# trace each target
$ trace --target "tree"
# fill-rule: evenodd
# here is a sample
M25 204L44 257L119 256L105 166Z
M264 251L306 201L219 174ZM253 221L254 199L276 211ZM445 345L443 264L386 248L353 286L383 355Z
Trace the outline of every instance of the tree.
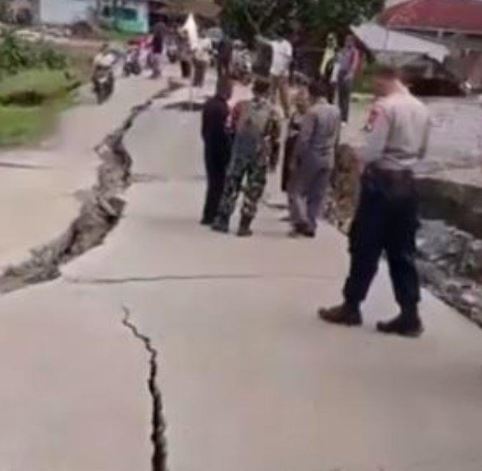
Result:
M349 26L370 18L382 8L385 0L216 0L222 6L222 21L225 28L232 34L243 38L249 41L257 34L268 35L273 32L284 33L295 30L301 31L305 34L315 34L322 37L331 31L341 32L346 30Z

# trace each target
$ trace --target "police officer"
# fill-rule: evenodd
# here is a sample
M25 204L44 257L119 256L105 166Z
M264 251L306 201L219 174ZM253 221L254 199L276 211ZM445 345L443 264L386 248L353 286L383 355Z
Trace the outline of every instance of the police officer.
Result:
M429 136L430 120L427 108L401 84L396 68L382 67L375 73L374 88L378 99L372 109L365 129L367 141L360 157L365 167L362 178L362 190L359 204L350 233L351 268L344 290L344 302L341 306L319 312L321 318L330 323L353 326L361 325L362 321L360 306L365 299L376 273L382 253L386 255L395 296L401 310L400 315L392 321L379 323L376 328L383 333L417 337L423 333L423 326L419 316L420 289L415 260L416 245L415 238L418 226L417 205L413 172L413 165L425 155Z
M223 194L216 219L212 227L214 231L228 233L230 220L234 211L244 178L246 177L246 183L244 191L244 200L241 212L241 220L238 233L239 237L247 237L252 235L251 224L257 213L257 207L265 188L268 170L279 158L281 126L279 115L269 100L270 88L270 82L257 79L253 87L253 100L238 102L233 111L232 118L235 135L231 160L228 170Z

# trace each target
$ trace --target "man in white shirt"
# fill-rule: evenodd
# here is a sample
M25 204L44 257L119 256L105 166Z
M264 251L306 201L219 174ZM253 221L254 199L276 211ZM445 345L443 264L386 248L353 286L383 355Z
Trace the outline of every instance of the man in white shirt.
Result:
M290 68L293 58L293 48L290 42L286 39L279 37L272 40L267 40L263 38L257 38L262 42L271 46L272 52L272 59L270 71L271 83L271 97L273 104L276 104L279 95L284 114L286 118L290 117L289 81Z

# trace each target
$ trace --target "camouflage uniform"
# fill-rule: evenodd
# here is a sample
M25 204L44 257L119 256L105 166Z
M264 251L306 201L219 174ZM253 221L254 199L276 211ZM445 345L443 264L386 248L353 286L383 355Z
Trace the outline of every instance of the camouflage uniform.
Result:
M234 144L232 157L227 174L223 196L219 207L218 220L228 222L235 209L236 204L242 185L244 177L246 176L246 184L244 190L244 201L241 211L242 219L250 222L256 216L258 203L263 194L267 180L268 168L277 161L280 147L281 124L279 115L267 99L259 98L254 98L251 102L240 102L233 111L233 125L238 131ZM241 121L248 105L253 113L266 114L267 118L263 125L261 140L254 148L251 143L246 145L239 133L239 121Z

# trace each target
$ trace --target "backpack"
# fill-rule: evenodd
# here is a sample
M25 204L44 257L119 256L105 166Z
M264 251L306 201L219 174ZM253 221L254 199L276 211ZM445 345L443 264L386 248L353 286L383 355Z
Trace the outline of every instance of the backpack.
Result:
M241 108L236 130L235 148L237 151L249 156L255 156L262 148L269 120L272 112L271 107L267 104L262 104L251 102L245 102Z

